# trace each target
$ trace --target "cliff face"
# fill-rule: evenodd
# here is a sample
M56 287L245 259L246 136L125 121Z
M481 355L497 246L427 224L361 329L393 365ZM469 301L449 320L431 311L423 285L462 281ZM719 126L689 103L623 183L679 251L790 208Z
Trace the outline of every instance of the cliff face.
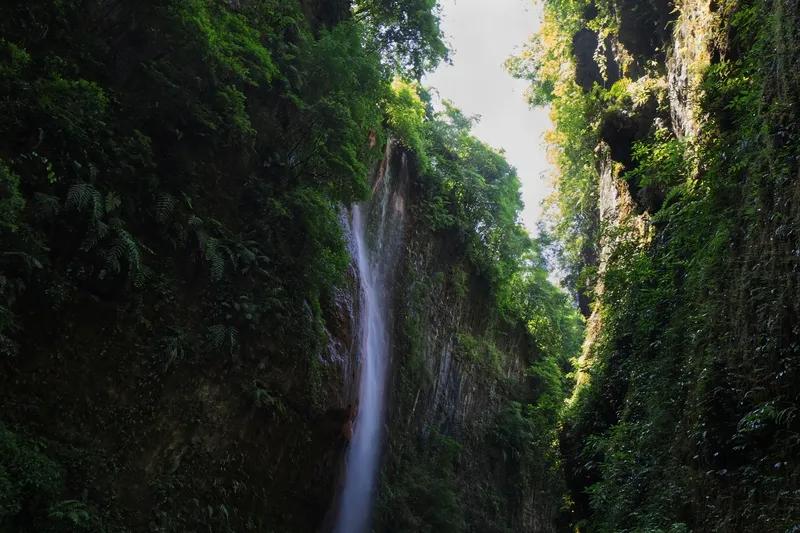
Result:
M793 259L798 223L797 67L799 54L797 2L732 2L679 1L670 6L655 3L593 2L594 9L581 12L583 31L599 31L614 50L620 78L599 77L584 83L588 73L610 60L601 48L591 55L573 39L572 59L583 95L555 96L558 110L571 98L585 106L571 108L595 127L591 147L591 189L597 200L597 234L591 237L599 259L586 269L595 276L592 310L575 393L567 412L561 443L574 505L574 523L590 530L736 531L793 529L800 518L796 444L797 386L784 380L797 372L797 269ZM654 8L653 20L671 20L670 31L660 34L634 22ZM564 163L562 181L572 187L579 177Z
M414 155L392 140L372 179L374 193L367 211L375 213L387 210L404 213L402 226L395 215L388 219L400 229L399 246L393 254L394 272L390 286L391 362L387 387L386 438L375 519L378 531L418 531L432 528L437 531L553 531L559 504L560 477L553 480L555 465L553 458L539 457L540 449L518 450L530 443L506 441L516 428L503 427L504 418L537 399L537 387L525 371L542 356L525 324L506 322L492 310L495 306L487 281L472 271L464 246L455 235L433 231L421 215L425 209L421 201L422 179ZM349 406L358 406L360 399L351 385ZM357 367L349 371L354 383L360 373ZM332 334L332 345L344 345L343 341ZM381 222L373 220L372 231L376 231ZM533 463L519 455L534 455ZM352 322L353 333L361 326Z
M389 443L378 514L381 531L412 531L427 527L448 531L553 531L559 504L558 483L547 485L552 480L547 457L537 457L542 463L532 466L516 455L520 453L504 439L502 426L514 402L524 405L535 400L535 386L525 372L541 354L523 324L508 324L492 314L487 289L479 280L464 271L463 259L444 236L435 237L417 226L410 235L404 267L404 285L399 288L397 334L389 427Z

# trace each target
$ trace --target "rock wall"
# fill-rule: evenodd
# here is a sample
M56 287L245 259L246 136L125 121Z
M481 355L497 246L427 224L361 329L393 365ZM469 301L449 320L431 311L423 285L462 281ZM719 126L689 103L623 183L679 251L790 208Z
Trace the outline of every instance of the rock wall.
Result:
M404 192L409 216L394 289L394 332L387 421L387 442L376 516L377 531L417 531L431 526L446 531L553 531L559 502L541 476L523 484L508 469L512 463L494 437L499 415L510 403L531 401L532 388L524 370L536 359L537 349L522 324L508 324L495 314L488 285L469 269L464 252L451 235L434 233L422 223L417 170L412 167L407 182L396 185ZM400 165L398 155L388 164ZM414 490L409 483L420 483Z
M575 509L574 525L584 531L751 531L791 531L797 528L798 515L796 454L797 420L785 415L797 409L797 386L786 377L797 374L797 267L790 258L796 249L798 187L797 74L798 57L797 2L677 1L669 7L670 31L653 42L650 35L631 35L642 12L659 3L612 1L601 3L620 16L605 29L628 50L631 65L618 87L596 86L590 119L599 123L595 158L600 236L594 239L598 252L595 298L576 391L562 430L562 451ZM636 87L649 86L657 106L637 106ZM581 64L589 53L576 54L577 78L590 67ZM625 53L615 59L625 65Z

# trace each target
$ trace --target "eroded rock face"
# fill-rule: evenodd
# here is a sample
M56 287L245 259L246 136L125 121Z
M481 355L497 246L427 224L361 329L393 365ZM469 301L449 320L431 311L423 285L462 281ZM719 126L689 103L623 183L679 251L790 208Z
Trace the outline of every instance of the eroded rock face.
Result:
M407 250L403 280L398 288L397 314L412 317L419 327L415 333L418 353L410 353L408 344L397 344L394 354L392 397L388 425L390 434L386 462L391 470L407 468L407 448L412 447L422 453L435 447L441 434L461 445L460 460L455 482L456 490L475 491L475 487L484 486L502 496L506 514L501 519L516 531L552 532L557 512L557 502L546 495L536 496L538 487L507 487L510 476L504 472L504 461L489 440L501 411L511 399L524 402L531 390L524 371L538 351L523 329L493 332L485 288L476 283L469 287L467 295L459 295L453 288L449 244L422 234L412 235ZM485 360L471 359L462 346L463 335L490 339L501 360L494 366ZM505 495L512 490L517 492L515 500ZM408 368L418 365L414 374ZM402 318L396 327L403 328Z
M591 24L601 13L595 3L589 4L583 14L586 25L573 35L573 54L576 64L576 83L588 93L595 83L607 89L624 75L634 79L646 75L648 63L655 61L663 63L670 40L670 24L676 19L672 0L614 0L605 3L604 8L607 13L603 16L609 16L616 21L616 31L606 35L601 39Z
M587 28L582 28L573 37L573 52L576 62L576 83L585 91L589 92L595 83L603 87L609 87L619 80L621 75L620 64L615 52L616 48L614 40L606 36L601 45L597 32Z
M594 54L598 45L598 37L597 33L587 28L582 28L573 37L573 52L576 62L576 83L585 91L590 91L594 83L602 83L603 81L599 67L594 60Z
M670 41L670 23L674 18L673 2L669 0L618 0L616 7L620 19L619 34L619 40L634 57L645 59L663 60L665 52L665 45Z
M604 395L562 437L567 472L571 473L578 515L610 530L644 528L619 505L614 509L622 513L612 518L616 495L626 492L616 483L622 471L644 507L654 504L673 526L698 531L793 530L796 520L797 500L783 497L797 487L797 472L783 467L793 450L775 428L753 438L741 422L760 417L764 406L789 405L797 398L796 380L779 381L791 371L785 362L796 356L796 332L785 325L797 323L797 268L784 260L798 248L790 236L797 226L797 165L783 121L796 123L797 82L799 70L782 65L798 65L798 2L726 3L687 0L676 2L678 18L665 41L666 59L653 67L665 82L668 102L662 106L670 118L660 123L659 137L649 136L650 142L679 142L686 167L657 174L662 179L673 177L714 192L693 191L675 203L680 209L660 210L656 229L648 227L648 217L625 208L631 202L656 212L659 204L635 191L614 166L625 157L615 146L600 146L597 155L601 220L604 225L641 239L633 254L621 249L614 257L614 241L608 233L601 238L599 293L603 290L603 271L623 272L614 286L633 292L635 303L626 302L626 296L599 302L614 316L629 319L622 329L596 344L603 326L599 312L589 321L585 357L599 357L614 370L593 384ZM617 427L642 423L637 432L666 435L664 440L637 448L625 439L604 450L598 462L611 468L587 468L587 435L609 434ZM657 302L641 298L641 291L658 284L674 283L678 296L663 294ZM605 474L605 493L611 497L590 508L586 490ZM626 277L639 251L645 252L654 271ZM635 54L649 53L654 48L630 39L624 25L620 39ZM639 313L650 308L657 311L655 326L631 326ZM622 451L646 459L630 469L612 456ZM721 13L717 9L753 16L752 25L731 24L731 12ZM669 505L660 488L670 481L680 486ZM754 84L746 89L731 89L725 84L744 79ZM691 205L711 206L714 215L684 209ZM633 14L651 2L623 2ZM661 362L681 370L666 378ZM588 419L602 429L574 429ZM677 391L674 407L661 407L670 397L668 391ZM602 136L614 141L620 128L609 128ZM654 401L649 407L635 406L645 394ZM709 65L733 69L720 77ZM716 237L720 244L711 255L705 252ZM703 309L701 318L694 320L692 309ZM636 491L649 483L654 491ZM757 147L750 143L757 130Z
M680 15L675 27L667 64L669 92L669 104L674 133L682 138L693 136L699 130L698 102L702 72L710 61L710 41L709 28L713 27L714 16L710 0L700 1L692 1L682 0L679 4Z

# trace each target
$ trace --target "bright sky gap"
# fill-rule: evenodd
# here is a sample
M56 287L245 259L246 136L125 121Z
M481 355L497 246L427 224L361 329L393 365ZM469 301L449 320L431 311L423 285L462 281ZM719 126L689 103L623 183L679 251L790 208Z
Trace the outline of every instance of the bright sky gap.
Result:
M542 215L541 201L550 194L552 168L547 159L543 135L550 128L549 111L545 109L530 109L524 97L527 82L513 79L505 70L504 63L507 58L518 51L530 36L538 30L542 16L541 5L530 0L442 0L443 17L442 26L451 50L452 65L444 64L423 79L423 84L436 89L439 98L451 101L467 115L480 115L480 120L472 132L483 141L506 152L506 159L517 169L522 185L522 195L525 206L521 220L532 234Z

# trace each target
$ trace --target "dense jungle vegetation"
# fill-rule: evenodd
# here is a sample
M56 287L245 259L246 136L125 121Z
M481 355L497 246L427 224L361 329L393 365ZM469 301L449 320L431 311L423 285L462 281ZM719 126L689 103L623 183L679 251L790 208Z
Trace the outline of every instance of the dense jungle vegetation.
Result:
M507 68L530 83L529 102L550 107L555 128L547 138L558 173L547 222L535 240L520 226L520 180L503 155L470 134L473 119L446 103L438 109L419 79L448 56L436 0L12 0L0 4L0 532L314 531L323 528L336 490L350 409L348 362L355 325L348 318L357 284L342 223L348 205L367 199L388 142L411 160L405 261L396 288L393 412L375 512L376 531L507 531L524 528L537 531L796 531L800 526L800 118L800 5L794 0L543 0L545 24ZM421 390L440 384L432 369L450 355L465 393L493 407L455 425L457 405L417 405ZM555 255L569 294L548 282L547 266Z
M800 343L799 289L800 97L800 13L797 2L781 0L725 0L720 2L597 0L546 0L544 27L523 53L508 62L513 73L531 81L530 103L551 105L555 126L550 138L559 171L551 228L560 243L560 254L584 313L591 317L575 390L562 419L561 448L571 499L570 522L583 531L795 531L800 527L799 402Z
M447 280L466 299L476 283L488 295L486 312L499 323L523 328L533 346L524 403L512 401L490 428L493 441L522 484L538 471L559 498L562 485L557 450L557 415L572 386L565 372L580 346L582 321L565 294L547 281L542 244L531 240L517 222L521 207L518 178L501 154L469 135L470 119L451 107L437 113L415 79L447 56L434 0L285 1L159 0L5 1L0 8L0 384L0 531L309 531L318 527L331 501L341 449L342 379L322 355L331 337L349 335L337 316L336 295L354 285L340 218L343 207L369 197L369 177L392 136L415 161L415 221L432 235L447 236L458 267ZM479 530L446 507L426 510L413 496L414 486L392 485L413 495L382 516L406 530ZM502 367L504 353L466 332L459 337L460 353ZM439 479L444 462L424 459L408 482ZM444 435L450 461L466 453ZM426 487L437 506L451 494Z

